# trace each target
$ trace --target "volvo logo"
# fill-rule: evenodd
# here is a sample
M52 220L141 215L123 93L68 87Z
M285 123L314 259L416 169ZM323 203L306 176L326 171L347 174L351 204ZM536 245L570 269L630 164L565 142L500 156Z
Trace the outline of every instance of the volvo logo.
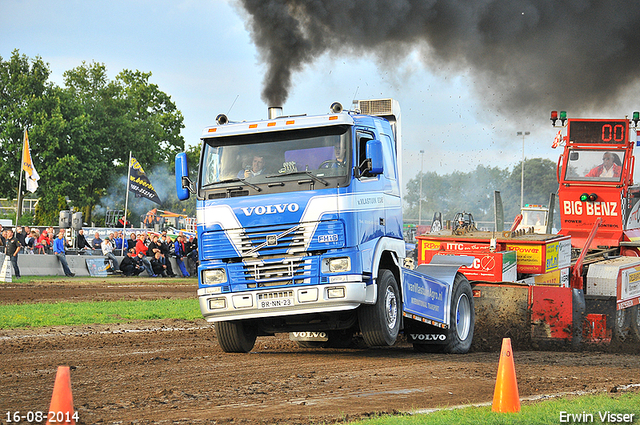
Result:
M446 335L442 334L415 334L411 333L409 338L413 341L445 341L446 339Z
M267 246L276 246L278 238L277 235L267 235L266 240Z
M283 213L286 211L291 212L295 212L299 210L299 205L296 203L286 203L280 204L252 207L242 207L241 209L245 215L245 216L258 215L272 214Z

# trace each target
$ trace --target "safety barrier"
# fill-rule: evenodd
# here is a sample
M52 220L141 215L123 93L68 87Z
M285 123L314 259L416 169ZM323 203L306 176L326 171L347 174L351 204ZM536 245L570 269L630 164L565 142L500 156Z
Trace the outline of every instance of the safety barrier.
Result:
M32 255L28 254L20 254L18 257L18 265L22 276L64 276L64 271L56 255L52 254L36 254ZM90 276L89 270L86 259L106 259L106 257L97 255L68 255L66 257L69 267L76 276ZM172 269L179 274L180 272L174 258L170 258ZM118 262L122 262L123 256L115 256ZM147 276L146 272L142 272L141 276Z

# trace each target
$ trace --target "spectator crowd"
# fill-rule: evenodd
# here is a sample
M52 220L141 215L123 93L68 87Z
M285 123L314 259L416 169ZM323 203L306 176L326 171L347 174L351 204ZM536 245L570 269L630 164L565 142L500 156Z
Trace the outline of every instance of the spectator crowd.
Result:
M56 255L67 277L75 275L70 269L66 260L66 254L69 250L81 255L102 255L109 261L111 270L115 273L121 273L127 276L137 276L144 272L151 277L175 277L177 271L184 277L192 276L188 270L197 268L198 262L197 236L186 236L181 231L174 242L165 230L159 234L143 232L137 235L132 231L127 237L123 231L115 231L101 239L100 232L95 232L94 237L88 241L83 229L78 230L73 245L67 239L65 230L61 228L56 236L53 226L42 229L18 226L14 229L5 229L0 224L0 252L10 256L15 278L21 277L18 261L19 254ZM170 260L171 256L175 258L179 270L174 271ZM118 262L117 256L125 256Z

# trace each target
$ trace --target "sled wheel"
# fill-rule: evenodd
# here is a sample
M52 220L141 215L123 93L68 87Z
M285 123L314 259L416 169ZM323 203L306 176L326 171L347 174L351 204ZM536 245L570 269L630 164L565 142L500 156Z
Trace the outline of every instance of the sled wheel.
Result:
M636 340L636 341L640 341L640 305L637 305L629 309L630 313L631 321L631 327Z
M614 321L614 327L613 331L615 339L621 342L624 342L628 340L632 331L632 319L634 315L633 313L635 312L637 316L637 309L631 308L626 309L616 310Z

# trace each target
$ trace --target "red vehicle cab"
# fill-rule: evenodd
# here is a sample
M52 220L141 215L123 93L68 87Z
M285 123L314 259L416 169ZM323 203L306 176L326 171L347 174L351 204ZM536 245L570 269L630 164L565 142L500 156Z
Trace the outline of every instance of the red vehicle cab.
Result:
M634 137L630 137L630 121L626 119L567 119L567 134L564 138L564 151L558 162L557 169L559 185L559 207L561 219L561 234L571 235L572 247L583 248L596 219L601 216L602 220L591 247L596 248L628 246L623 254L637 256L636 242L640 242L640 222L638 214L640 187L632 188L634 164L633 149L637 133L631 128ZM634 125L638 122L634 112ZM553 112L551 120L555 124Z

